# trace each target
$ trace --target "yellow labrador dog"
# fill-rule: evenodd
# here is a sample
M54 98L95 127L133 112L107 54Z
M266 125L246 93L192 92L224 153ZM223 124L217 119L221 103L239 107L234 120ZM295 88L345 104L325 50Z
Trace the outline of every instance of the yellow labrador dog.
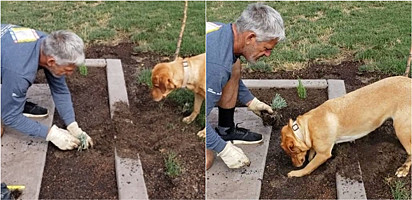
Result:
M307 151L310 150L309 155L309 163L302 169L289 172L287 177L300 177L309 174L331 157L332 147L337 143L352 141L364 136L381 126L383 122L389 118L392 118L397 137L407 152L408 157L404 164L395 172L398 177L405 177L409 172L411 164L411 91L412 79L405 77L398 76L384 79L347 94L341 97L329 100L318 107L302 115L297 117L296 121L289 120L289 123L282 128L281 133L281 147L291 158L294 166L299 167L303 165Z
M205 57L206 53L184 59L182 58L177 58L174 62L163 63L157 64L152 71L152 76L151 78L153 87L151 91L152 98L156 101L160 101L164 98L174 90L180 88L186 88L194 92L194 108L192 114L186 117L182 121L188 124L194 121L197 116L200 112L201 106L205 98L206 84L205 79L206 61ZM203 131L199 131L197 135L200 137L205 137L205 129L201 130Z

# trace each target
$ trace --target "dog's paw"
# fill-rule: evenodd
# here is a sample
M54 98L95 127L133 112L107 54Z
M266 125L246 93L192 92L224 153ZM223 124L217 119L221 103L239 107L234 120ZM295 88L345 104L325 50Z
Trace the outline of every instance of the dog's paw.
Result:
M206 136L205 129L202 130L197 133L197 137L198 136L202 138L205 138Z
M300 177L304 175L305 174L302 174L300 170L293 170L295 171L291 171L287 174L289 178L294 177Z
M406 177L408 175L409 169L408 170L406 166L402 166L399 168L398 169L395 174L397 177Z
M185 124L189 124L194 121L194 120L195 119L190 116L183 118L182 122L187 123Z

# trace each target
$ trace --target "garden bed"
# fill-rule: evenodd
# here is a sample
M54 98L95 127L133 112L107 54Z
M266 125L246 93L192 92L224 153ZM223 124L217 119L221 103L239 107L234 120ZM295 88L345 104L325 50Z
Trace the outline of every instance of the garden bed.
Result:
M199 199L204 198L205 190L204 151L204 140L197 138L196 133L202 128L194 123L187 125L181 122L182 118L189 113L182 113L179 105L169 99L164 100L161 102L156 102L151 99L149 86L137 83L137 75L144 68L151 68L158 62L163 62L168 61L168 57L161 56L149 53L145 54L141 54L133 53L133 44L123 43L115 47L101 46L94 46L87 49L87 58L112 58L121 59L123 67L129 100L129 109L123 104L117 104L118 111L115 112L114 118L116 129L116 146L119 156L129 158L135 158L139 155L143 166L144 176L149 198L154 199L193 198ZM165 166L167 158L172 155L180 167L181 173L175 176L167 175L168 171Z
M69 198L118 199L115 173L114 154L114 136L115 132L110 117L108 98L106 73L105 68L88 68L88 76L83 76L76 72L71 76L67 76L66 80L72 95L73 104L76 116L76 120L81 128L89 134L94 139L95 147L92 149L80 152L75 150L71 151L62 151L53 145L49 143L40 196L41 199L65 199ZM55 114L53 123L62 128L65 128L64 124L57 113Z
M331 159L314 171L311 175L299 178L287 178L287 173L295 169L292 164L290 159L283 151L280 147L280 126L274 126L272 132L260 198L337 198L336 194L335 173L342 170L345 171L352 166L341 165L343 163L352 163L359 161L362 171L362 175L367 196L367 198L393 198L390 186L389 187L388 180L392 182L399 181L404 182L406 191L410 191L411 179L411 173L405 178L397 178L395 175L397 168L401 166L406 158L406 153L396 136L390 120L382 126L367 136L358 140L354 143L344 143L336 145L333 150ZM338 65L333 65L309 63L307 69L287 72L283 71L270 73L256 72L249 73L245 68L243 78L280 79L297 79L297 77L304 79L344 79L347 92L352 91L389 76L389 75L376 72L359 72L358 68L363 64L359 62L345 61ZM253 89L252 93L265 102L270 103L276 91L288 101L288 107L280 111L283 116L283 124L287 124L287 118L296 119L297 116L305 113L323 102L310 102L301 101L297 96L296 89L290 89L291 96L296 97L290 101L288 94L282 94L282 90L276 89L271 89L271 91ZM308 98L311 98L310 90L308 90ZM270 121L264 123L274 123ZM410 197L410 192L406 192Z

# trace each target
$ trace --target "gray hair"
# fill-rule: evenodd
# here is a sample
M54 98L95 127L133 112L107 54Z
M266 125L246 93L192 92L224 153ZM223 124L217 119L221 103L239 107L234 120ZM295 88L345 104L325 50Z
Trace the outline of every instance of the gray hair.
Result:
M240 17L235 22L238 32L242 33L246 31L253 31L256 35L256 41L269 41L278 37L278 41L285 39L285 32L282 17L276 10L269 6L265 5L262 3L255 3L249 5L242 13Z
M48 56L52 56L55 60L57 65L66 65L73 64L77 66L82 65L85 61L84 49L84 45L83 41L79 36L72 32L61 30L53 32L46 37L42 44L42 50L44 54Z

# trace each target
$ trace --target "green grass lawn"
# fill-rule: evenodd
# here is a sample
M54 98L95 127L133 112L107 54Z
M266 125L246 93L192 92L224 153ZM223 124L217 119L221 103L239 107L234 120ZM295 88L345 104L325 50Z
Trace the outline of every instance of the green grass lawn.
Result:
M1 2L1 23L6 23L15 24L40 30L47 32L64 29L73 31L83 38L87 45L95 43L114 44L121 41L137 43L136 51L150 51L165 55L174 55L183 17L184 1L170 2L61 2L36 2L38 1L26 2L20 1L18 2ZM188 2L187 21L181 47L180 55L187 56L204 53L205 49L205 2Z
M290 70L305 67L307 61L312 60L316 62L337 63L344 60L351 60L362 61L366 64L361 69L376 70L392 74L403 74L406 67L406 62L411 45L411 2L265 2L279 11L283 18L286 31L286 40L274 49L272 56L263 60L270 65L271 70L283 69ZM207 2L207 21L217 21L226 23L234 22L250 2Z

